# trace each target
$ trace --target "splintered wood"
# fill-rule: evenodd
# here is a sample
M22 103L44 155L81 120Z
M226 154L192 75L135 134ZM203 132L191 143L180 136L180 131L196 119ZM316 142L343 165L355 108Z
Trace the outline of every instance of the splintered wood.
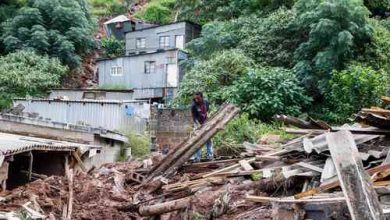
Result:
M349 131L341 131L336 133L328 134L327 139L328 144L336 169L340 182L341 187L344 193L351 216L353 220L368 220L385 219L376 193L371 184L370 177L365 172L352 135Z
M146 181L151 181L155 177L162 175L166 177L171 176L186 162L193 156L196 151L205 145L208 140L209 140L219 131L231 120L238 114L240 109L231 104L224 104L215 115L211 118L188 138L179 145L176 151L174 151L167 155L166 158L154 167L152 169L149 173L148 177Z

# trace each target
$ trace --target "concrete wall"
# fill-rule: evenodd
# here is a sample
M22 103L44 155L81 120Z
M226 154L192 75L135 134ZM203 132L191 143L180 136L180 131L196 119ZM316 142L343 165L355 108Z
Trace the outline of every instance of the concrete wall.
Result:
M140 51L144 51L148 52L155 51L160 48L159 43L160 36L169 36L169 48L176 48L175 37L179 35L184 36L184 43L187 43L193 39L199 36L200 32L199 26L186 22L179 22L171 24L159 26L142 30L135 31L126 33L125 39L126 41L126 55L136 52ZM145 48L136 48L136 38L145 38Z
M99 75L99 86L118 85L126 87L128 89L147 89L154 88L177 87L177 85L171 84L167 76L171 76L179 82L182 72L179 68L178 63L178 55L185 58L185 56L179 54L178 50L171 50L169 51L146 54L102 60L98 61ZM155 73L145 73L145 61L155 61ZM119 66L123 68L123 73L120 75L112 75L111 70L115 66ZM167 67L169 65L173 66L170 72Z
M50 100L28 100L21 99L17 100L14 100L14 106L21 104L25 107L25 112L34 112L39 113L39 117L48 118L54 121L76 124L86 124L93 127L100 127L105 129L121 131L129 131L137 133L144 133L147 127L147 124L150 113L150 107L148 103L144 102L101 101L72 101Z
M165 152L174 148L184 140L188 137L193 128L192 129L193 124L190 109L159 109L156 107L152 107L151 111L150 128L150 132L155 145L156 150Z
M96 100L122 100L120 101L127 100L133 100L133 93L131 90L127 91L117 91L95 90L72 90L66 89L62 90L58 89L59 90L51 90L48 99L53 99L59 97L67 97L71 100L81 100L85 98L84 94L87 93L95 93L96 95Z

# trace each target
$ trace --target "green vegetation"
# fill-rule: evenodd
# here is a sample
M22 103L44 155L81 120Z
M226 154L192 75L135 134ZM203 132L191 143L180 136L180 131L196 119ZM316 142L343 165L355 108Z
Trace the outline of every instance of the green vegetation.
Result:
M84 0L30 0L27 5L17 10L15 16L2 23L3 28L3 32L0 39L4 46L5 52L9 53L17 50L24 49L33 50L40 54L46 54L52 57L56 57L60 59L62 63L67 65L71 68L78 68L80 65L81 57L91 51L95 46L95 42L92 35L93 29L93 24L85 5Z
M132 3L135 1L133 0L88 0L88 2L91 8L91 14L97 17L104 16L114 16L127 13L127 11Z
M281 113L299 116L306 113L310 116L325 119L332 123L342 123L347 121L350 116L362 107L378 104L378 97L387 93L390 64L390 20L384 12L389 10L389 0L368 1L358 0L293 0L289 1L269 0L216 0L211 3L199 0L178 0L176 6L179 17L203 24L201 37L189 43L187 49L191 58L182 65L188 70L180 89L176 104L188 105L190 101L187 97L196 90L203 90L210 102L217 104L228 101L238 104L249 117L268 122L274 114Z
M135 16L140 19L148 22L164 24L169 23L173 21L175 15L173 10L176 2L176 0L152 0L140 11L136 12Z
M131 133L127 135L128 139L129 142L127 148L128 146L131 150L131 153L133 157L141 159L148 155L150 152L150 138L149 138L145 136L139 135L132 133Z
M296 116L300 114L303 107L307 106L312 99L306 96L303 88L299 86L299 82L293 73L289 70L275 67L271 68L262 67L251 71L247 74L234 82L232 86L225 90L224 97L227 100L240 106L244 112L248 112L251 116L268 122L275 114L279 114L281 113Z
M228 152L232 152L237 153L239 150L238 145L239 145L246 141L253 143L257 143L258 141L263 135L270 134L280 135L282 140L290 137L281 129L281 125L276 123L272 124L263 123L260 121L255 119L251 119L248 114L244 113L234 119L225 127L223 131L219 132L213 139L213 144L218 151Z
M114 90L123 90L127 89L127 86L124 84L110 84L108 85L102 85L97 88L99 89Z
M1 99L0 106L1 108L8 107L12 98L19 97L24 97L27 95L35 96L42 95L42 92L48 89L59 85L61 76L62 76L68 71L67 67L63 66L58 59L37 55L36 53L29 51L20 51L0 57L0 95Z
M101 40L101 46L104 52L103 56L106 57L110 57L108 58L122 56L124 55L125 47L125 42L120 40L118 40L114 37L110 37L112 38L105 38Z

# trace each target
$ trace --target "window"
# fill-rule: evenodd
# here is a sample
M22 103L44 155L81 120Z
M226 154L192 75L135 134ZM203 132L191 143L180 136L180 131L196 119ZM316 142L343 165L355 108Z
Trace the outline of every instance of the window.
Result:
M183 49L184 49L184 36L182 35L176 35L175 38L175 44L176 48Z
M147 74L154 73L155 71L155 61L145 61L145 73Z
M170 47L169 46L169 38L170 40L169 36L160 36L159 40L159 44L160 48Z
M136 41L136 48L145 48L146 46L146 39L144 38L137 38Z
M120 66L112 66L111 69L111 75L114 76L122 76L123 74L122 67Z
M176 63L176 58L174 57L166 57L167 61L165 62L168 64L172 64Z

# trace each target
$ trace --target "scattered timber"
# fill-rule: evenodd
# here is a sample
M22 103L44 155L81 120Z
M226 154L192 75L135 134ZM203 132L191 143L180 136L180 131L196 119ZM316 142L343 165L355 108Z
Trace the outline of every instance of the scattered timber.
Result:
M327 136L327 140L340 182L341 187L344 193L351 216L353 220L385 219L382 212L382 209L379 202L378 197L371 183L370 177L365 172L356 147L352 134L347 131L340 131L340 132L329 134Z

